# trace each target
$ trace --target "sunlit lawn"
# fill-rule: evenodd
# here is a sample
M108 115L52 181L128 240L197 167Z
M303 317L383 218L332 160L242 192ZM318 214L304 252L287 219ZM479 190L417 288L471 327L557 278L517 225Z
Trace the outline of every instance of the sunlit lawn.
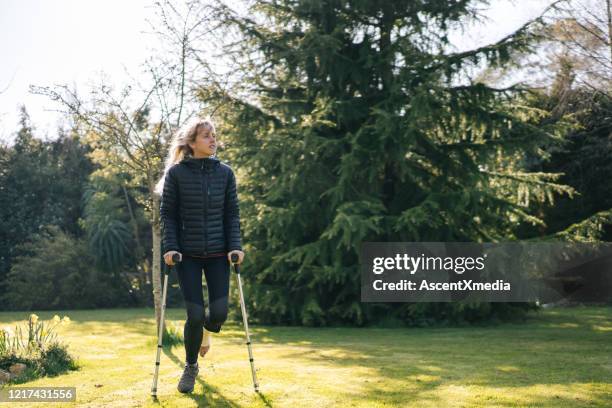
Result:
M568 406L612 407L612 308L547 309L533 315L527 323L473 328L406 329L311 328L252 326L253 350L262 395L254 394L243 328L235 323L226 324L220 334L216 336L210 353L200 363L200 374L193 394L181 395L176 389L185 359L183 346L164 349L161 361L157 403L150 398L150 391L155 359L156 339L152 309L117 309L113 310L36 312L41 319L50 319L54 314L69 315L73 323L60 329L59 333L83 368L54 378L43 378L19 386L76 386L78 407L95 406L137 407L144 406L184 407L207 406L251 407L255 406L296 407L353 406L357 407L408 406L420 407L539 406L555 407ZM0 313L0 326L11 326L19 320L25 320L30 312ZM183 324L183 309L171 309L166 312L170 323ZM68 403L31 403L32 406L74 406Z

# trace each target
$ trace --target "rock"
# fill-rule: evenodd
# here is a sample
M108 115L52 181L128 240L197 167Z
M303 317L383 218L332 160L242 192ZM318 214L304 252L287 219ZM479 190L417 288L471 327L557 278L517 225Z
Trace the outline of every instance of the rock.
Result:
M12 365L11 365L9 369L10 373L13 374L14 377L16 377L20 376L27 367L26 364L20 363L16 363Z
M0 384L2 384L11 380L12 378L12 377L11 373L4 370L0 369Z

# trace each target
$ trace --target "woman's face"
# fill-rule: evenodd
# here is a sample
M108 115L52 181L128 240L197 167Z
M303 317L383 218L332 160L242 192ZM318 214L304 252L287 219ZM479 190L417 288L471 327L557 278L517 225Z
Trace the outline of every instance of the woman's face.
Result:
M213 155L216 151L217 144L216 141L216 135L214 131L203 126L200 126L194 142L189 143L189 145L193 150L193 156L197 158L207 157Z

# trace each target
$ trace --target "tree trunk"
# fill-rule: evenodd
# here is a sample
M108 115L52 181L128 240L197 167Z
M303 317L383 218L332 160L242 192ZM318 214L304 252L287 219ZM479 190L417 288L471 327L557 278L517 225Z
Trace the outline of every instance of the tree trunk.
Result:
M612 9L611 0L607 0L607 10L608 30L608 45L610 49L610 62L612 62Z
M153 206L152 217L152 233L153 255L152 260L153 266L151 269L152 273L153 293L155 311L157 328L159 330L162 302L161 262L161 242L160 219L158 211L160 199L156 194L151 193Z

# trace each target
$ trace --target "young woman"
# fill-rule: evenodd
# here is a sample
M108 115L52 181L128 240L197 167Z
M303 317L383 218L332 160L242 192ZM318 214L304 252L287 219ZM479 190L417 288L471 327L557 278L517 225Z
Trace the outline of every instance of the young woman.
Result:
M239 209L236 187L236 179L231 167L216 158L217 145L215 128L211 119L196 118L189 121L174 135L167 157L164 175L157 184L156 190L161 196L160 212L162 227L162 241L165 264L173 265L172 255L179 252L181 259L177 269L179 283L185 302L187 317L184 328L184 337L186 364L177 389L182 393L192 392L198 371L198 352L203 357L210 348L212 332L218 333L227 317L231 254L236 253L239 258L237 262L242 263L244 256L241 245ZM202 269L205 276L208 289L208 310L204 306L202 288Z

